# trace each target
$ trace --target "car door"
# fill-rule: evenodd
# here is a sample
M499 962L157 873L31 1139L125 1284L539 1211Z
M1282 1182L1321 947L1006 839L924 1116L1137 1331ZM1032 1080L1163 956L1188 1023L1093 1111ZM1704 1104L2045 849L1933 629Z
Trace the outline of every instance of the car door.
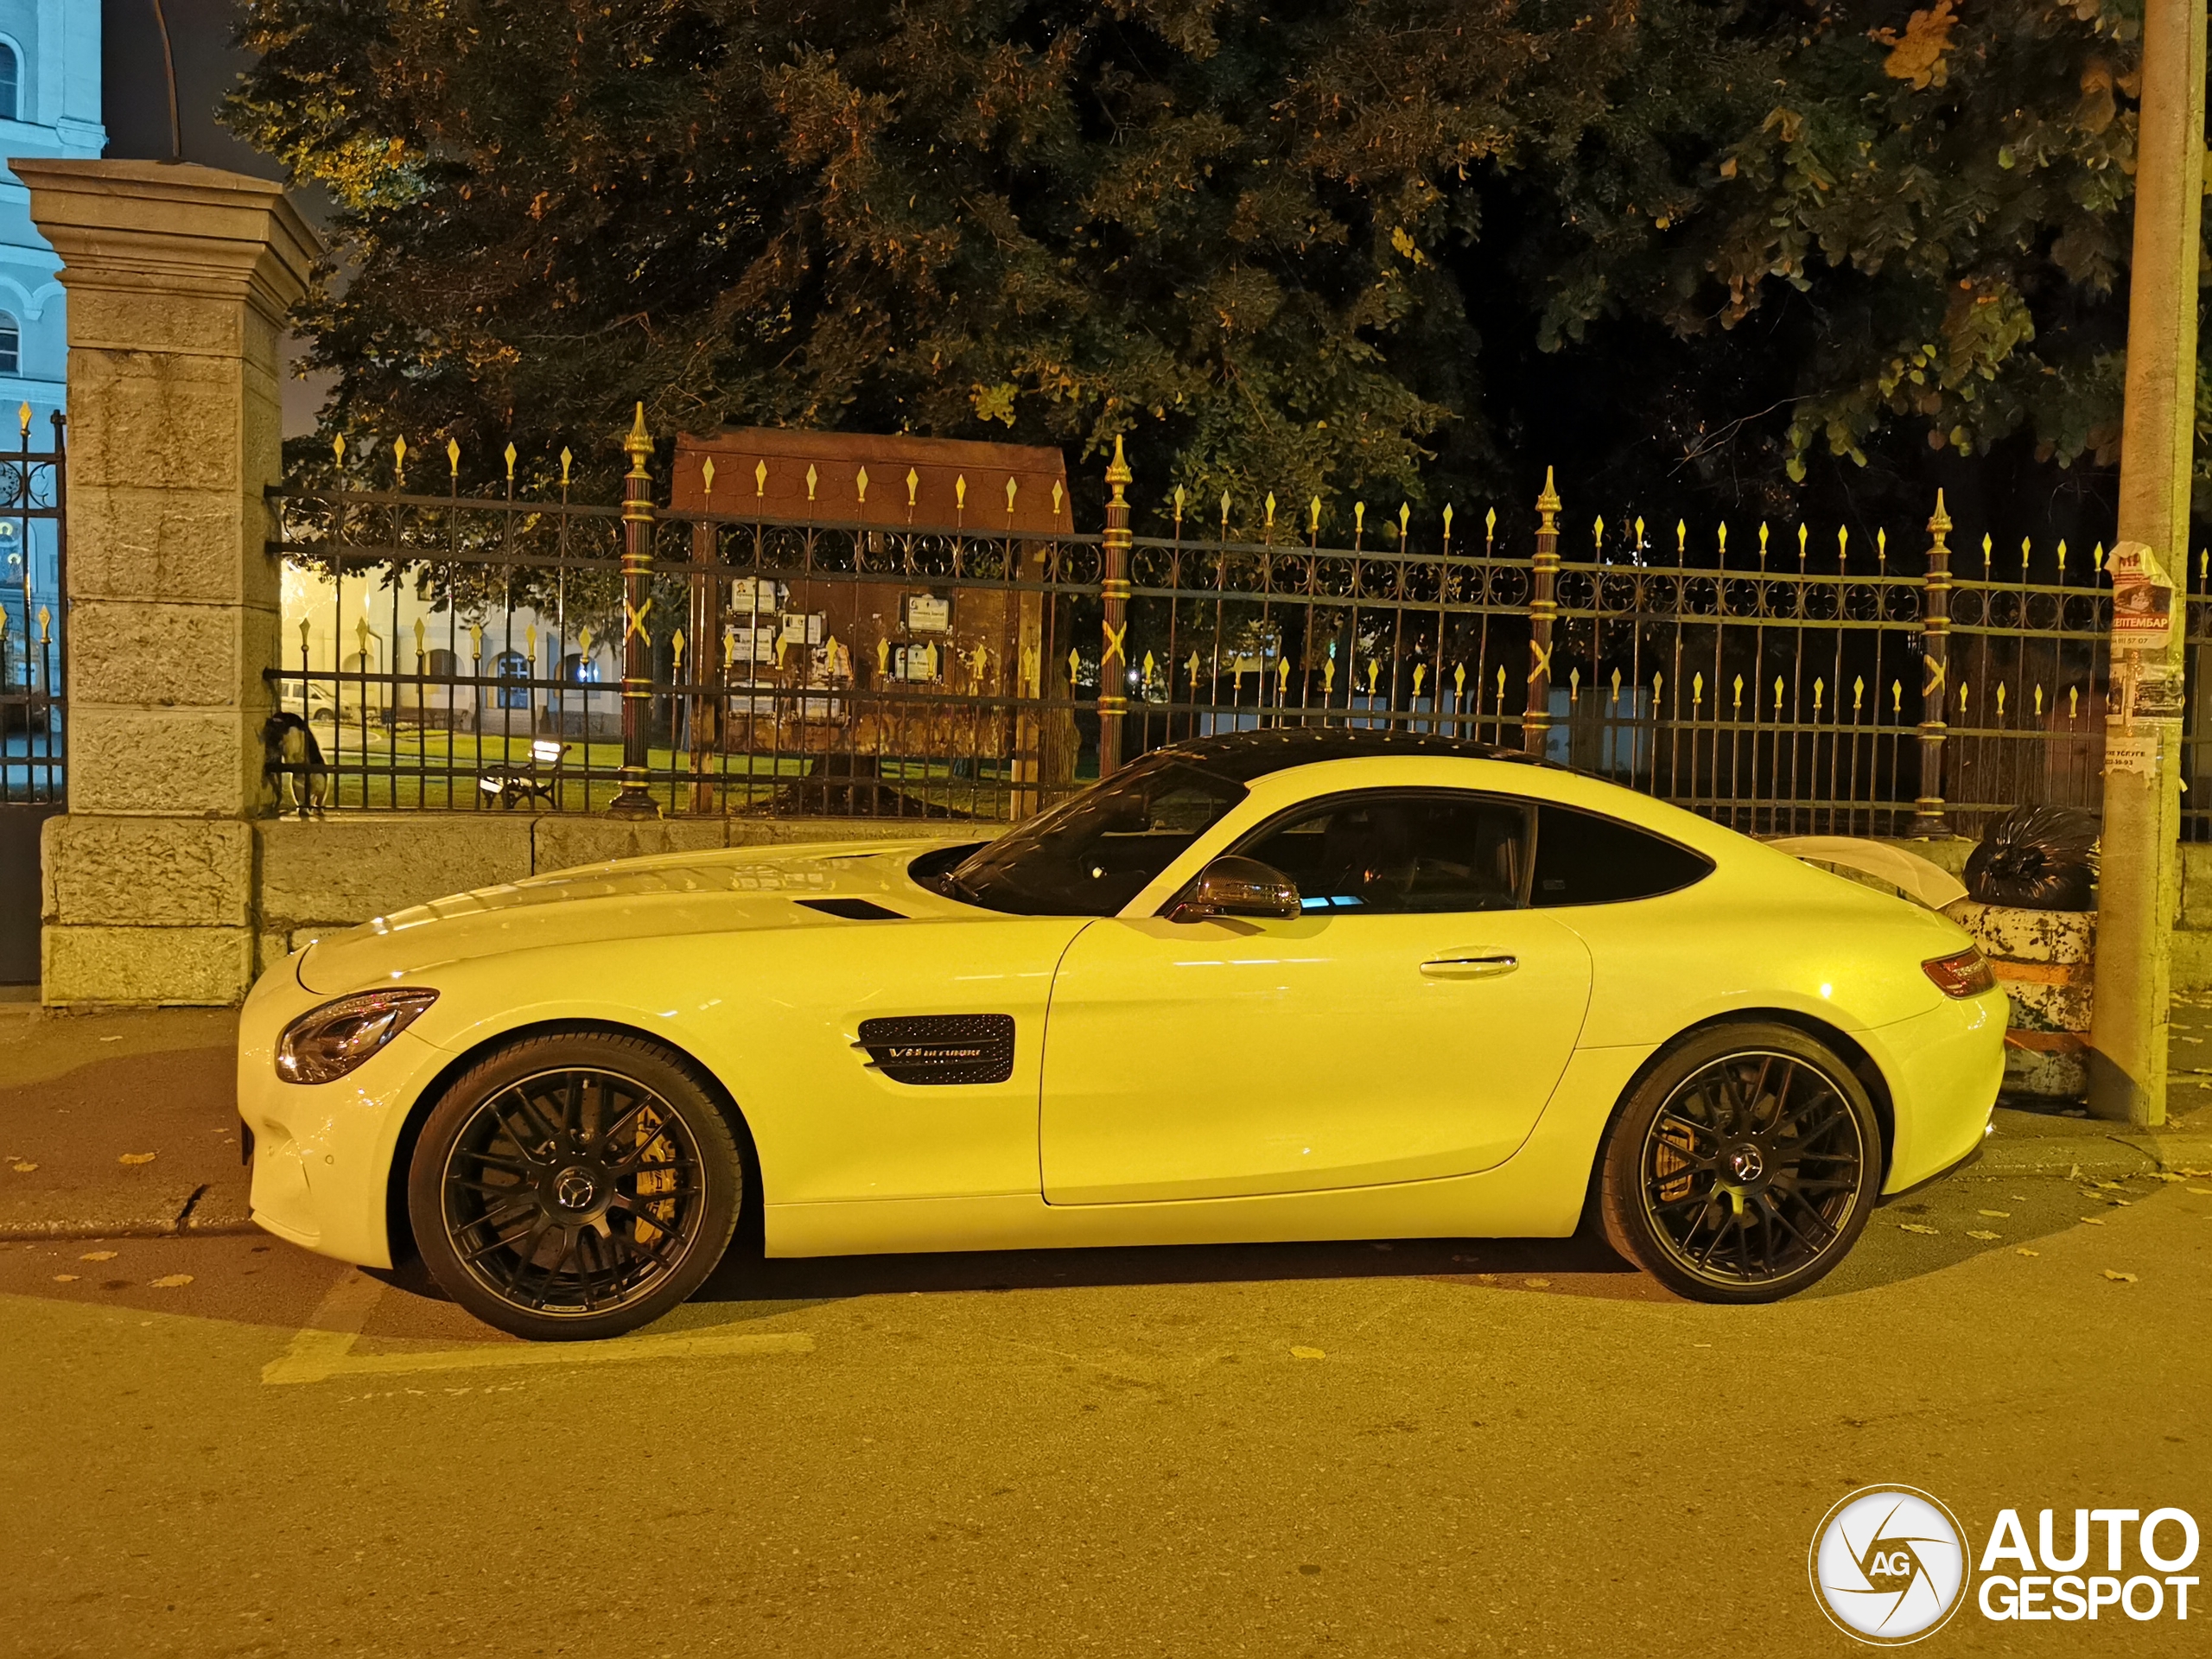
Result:
M1073 940L1055 976L1048 1014L1040 1114L1041 1169L1048 1202L1075 1204L1241 1196L1347 1187L1466 1173L1498 1164L1523 1141L1563 1071L1586 1012L1592 965L1577 935L1526 904L1527 804L1463 791L1365 791L1303 804L1246 837L1234 850L1275 867L1299 884L1303 912L1296 920L1174 922L1163 916L1101 918Z

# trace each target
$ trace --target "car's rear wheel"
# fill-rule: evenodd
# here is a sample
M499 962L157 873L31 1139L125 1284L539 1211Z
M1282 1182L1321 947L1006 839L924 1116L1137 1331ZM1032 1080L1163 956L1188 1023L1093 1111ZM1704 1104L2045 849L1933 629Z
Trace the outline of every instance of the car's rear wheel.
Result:
M1616 1249L1682 1296L1711 1302L1753 1303L1780 1300L1815 1282L1834 1268L1855 1243L1878 1197L1882 1160L1879 1125L1866 1089L1846 1063L1825 1045L1790 1026L1749 1022L1707 1028L1667 1052L1636 1088L1616 1118L1602 1154L1600 1211L1608 1239Z
M487 1323L527 1338L573 1339L613 1336L650 1322L685 1300L715 1267L733 1235L743 1191L741 1158L732 1127L690 1062L645 1038L578 1032L523 1039L488 1055L451 1085L427 1117L409 1170L409 1210L418 1247L433 1277L460 1304Z

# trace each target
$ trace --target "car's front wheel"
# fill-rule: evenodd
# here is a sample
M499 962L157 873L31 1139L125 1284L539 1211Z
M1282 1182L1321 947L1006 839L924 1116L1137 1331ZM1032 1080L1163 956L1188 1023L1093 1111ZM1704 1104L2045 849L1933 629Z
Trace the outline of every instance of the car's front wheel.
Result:
M527 1037L490 1053L450 1086L426 1119L409 1169L409 1211L417 1245L432 1275L455 1300L486 1323L530 1339L574 1339L616 1336L655 1319L689 1298L719 1262L734 1232L743 1188L741 1157L731 1125L690 1061L643 1038L588 1032Z
M1746 1022L1700 1031L1664 1055L1634 1090L1616 1118L1603 1151L1599 1195L1603 1224L1612 1247L1681 1295L1710 1302L1752 1303L1780 1300L1814 1283L1835 1268L1861 1232L1878 1196L1882 1161L1879 1125L1866 1089L1846 1063L1825 1045L1790 1026Z

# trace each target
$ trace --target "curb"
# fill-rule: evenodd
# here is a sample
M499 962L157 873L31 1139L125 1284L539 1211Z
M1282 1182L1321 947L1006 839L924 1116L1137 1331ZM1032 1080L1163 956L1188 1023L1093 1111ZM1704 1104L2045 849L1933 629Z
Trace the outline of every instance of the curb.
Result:
M2026 1173L2064 1173L2072 1170L2107 1175L2212 1170L2212 1135L2193 1133L2165 1135L2146 1131L2008 1135L2001 1129L1987 1141L1980 1166L1986 1170Z
M232 1236L257 1233L263 1230L248 1218L215 1218L203 1222L195 1217L183 1221L143 1218L106 1222L87 1219L27 1220L0 1220L0 1242L61 1242L118 1238L148 1238Z
M262 1230L252 1221L242 1190L216 1191L216 1183L206 1182L194 1189L174 1214L149 1214L120 1208L105 1215L18 1215L0 1217L0 1241L60 1241L113 1238L150 1238L249 1234Z

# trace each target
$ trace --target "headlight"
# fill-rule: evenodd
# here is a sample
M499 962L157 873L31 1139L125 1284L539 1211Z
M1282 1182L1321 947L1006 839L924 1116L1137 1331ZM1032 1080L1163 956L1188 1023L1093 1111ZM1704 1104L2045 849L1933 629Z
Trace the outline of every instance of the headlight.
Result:
M276 1047L275 1067L280 1077L289 1083L312 1084L337 1080L367 1060L434 1002L439 993L429 988L397 988L353 995L334 1001L297 1019L285 1029Z

